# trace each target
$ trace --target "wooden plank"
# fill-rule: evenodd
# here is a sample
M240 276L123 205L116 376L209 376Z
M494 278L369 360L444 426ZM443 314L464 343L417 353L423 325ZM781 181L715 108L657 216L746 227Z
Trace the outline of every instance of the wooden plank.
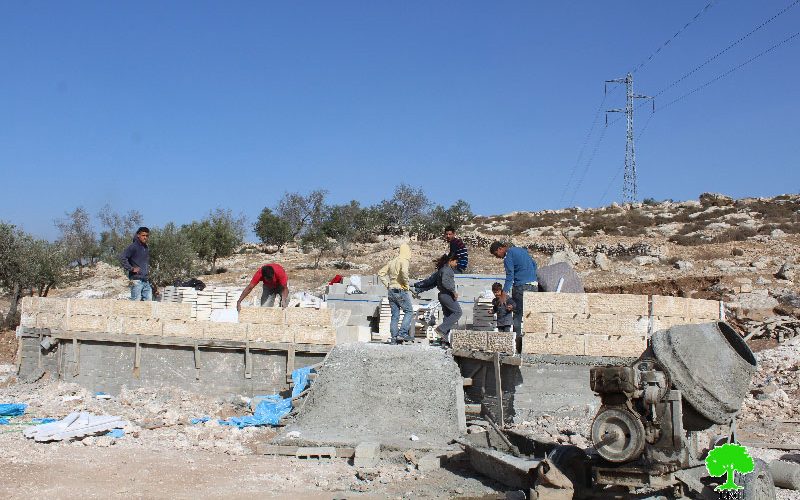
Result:
M80 348L79 339L73 337L73 361L74 365L73 370L73 376L76 377L79 375L80 369Z
M303 447L260 443L256 445L256 454L269 455L292 456L296 456L297 450ZM336 458L352 458L355 454L355 448L347 447L334 447L336 450Z
M496 416L498 417L500 425L503 426L505 421L504 419L503 398L501 378L501 372L500 353L495 352L493 362L494 366L495 384L495 391L497 398L497 412Z
M287 382L291 381L291 375L295 368L295 348L292 344L287 350L286 372Z
M140 378L141 351L141 345L137 338L137 341L135 345L134 366L133 370L133 374L135 378Z
M453 350L452 353L454 357L459 357L463 358L476 359L486 361L493 361L494 358L494 354L501 354L499 353L489 353L476 351L458 350ZM521 358L517 356L505 356L501 355L500 363L515 366L521 366Z
M195 374L196 380L200 380L200 356L199 345L195 343L194 348L194 354Z
M463 387L467 387L472 386L473 382L472 378L462 378L462 385Z
M249 343L246 343L245 348L245 373L244 375L245 379L252 379L252 358Z
M469 415L477 415L481 414L482 406L481 404L476 404L468 403L466 404L465 405L465 413Z

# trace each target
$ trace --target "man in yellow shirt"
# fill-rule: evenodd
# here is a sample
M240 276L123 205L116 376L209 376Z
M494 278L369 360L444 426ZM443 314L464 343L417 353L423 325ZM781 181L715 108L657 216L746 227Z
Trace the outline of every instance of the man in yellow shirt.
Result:
M409 271L410 249L408 244L402 243L399 248L399 255L390 261L378 271L378 275L381 281L388 289L388 299L391 310L391 320L390 329L391 337L390 344L397 344L405 341L413 343L414 337L408 333L413 320L413 309L409 287ZM401 308L404 313L402 322L398 329L398 321Z

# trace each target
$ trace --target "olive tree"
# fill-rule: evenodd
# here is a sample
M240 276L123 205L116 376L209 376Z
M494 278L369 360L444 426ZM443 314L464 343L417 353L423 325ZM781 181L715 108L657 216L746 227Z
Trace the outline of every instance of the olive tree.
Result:
M83 267L87 264L92 265L98 255L98 246L94 230L91 224L91 219L89 213L82 207L77 207L74 211L65 213L66 217L54 221L56 227L60 233L59 241L64 247L70 259L77 264L79 271L79 275L82 275Z
M102 226L100 234L99 245L99 252L100 258L110 264L117 264L120 255L132 240L135 230L142 225L143 218L140 212L135 210L131 210L126 213L122 214L113 211L110 205L107 204L100 209L97 216Z
M238 246L242 244L244 237L245 218L241 216L237 218L233 216L231 211L218 208L201 221L182 226L191 243L191 247L202 260L210 264L212 274L215 270L217 260L232 255Z
M284 219L273 213L270 209L265 207L260 214L257 221L254 225L254 232L265 245L276 245L279 251L285 244L293 239L292 230L288 222Z
M171 221L162 228L155 228L151 230L148 246L150 250L150 267L149 276L152 282L158 286L165 286L191 277L195 269L195 262L197 255L193 250L189 236L185 229L180 229Z

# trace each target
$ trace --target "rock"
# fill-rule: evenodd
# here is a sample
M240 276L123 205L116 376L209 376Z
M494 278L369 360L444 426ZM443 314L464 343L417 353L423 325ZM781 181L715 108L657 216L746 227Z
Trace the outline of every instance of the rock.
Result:
M732 267L735 265L733 262L725 260L719 259L712 261L712 265L723 271Z
M731 255L734 256L743 256L745 251L739 248L733 248L731 252Z
M719 193L702 193L699 197L699 201L701 206L705 207L718 206L730 206L734 205L734 200L729 196L724 195Z
M777 272L774 276L779 279L792 281L794 278L793 265L787 262L781 265L781 266Z
M753 292L751 293L742 293L738 295L737 300L741 306L743 316L755 320L763 320L773 315L773 308L779 305L778 301L771 296Z
M575 254L572 250L567 249L560 251L554 252L549 261L548 265L551 265L562 262L566 262L572 266L577 266L580 260L579 256Z
M783 230L775 228L772 232L771 230L770 237L773 239L782 239L786 237L787 235Z
M375 469L360 469L356 473L357 480L366 481L373 481L380 476L380 472Z
M594 265L603 271L608 271L611 266L611 261L606 254L602 253L596 253L594 260Z
M640 266L655 264L659 263L659 258L652 256L637 256L632 259L631 262Z
M680 261L675 262L674 267L677 269L681 270L686 271L690 270L694 268L694 266L691 262L683 260L678 260Z
M759 277L758 279L757 277L755 284L761 286L767 285L773 282L763 277Z

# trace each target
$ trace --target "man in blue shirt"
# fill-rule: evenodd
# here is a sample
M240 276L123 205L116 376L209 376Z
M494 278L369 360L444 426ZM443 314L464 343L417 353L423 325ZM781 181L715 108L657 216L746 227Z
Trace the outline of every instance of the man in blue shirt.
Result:
M517 334L517 351L521 353L521 338L523 334L521 328L524 309L523 293L538 291L537 277L536 273L537 265L525 249L518 247L510 247L506 244L495 241L489 246L490 253L497 258L503 258L506 277L503 289L506 293L510 293L515 303L514 318L514 330Z
M120 261L123 268L127 271L127 275L130 281L130 300L135 301L148 301L152 300L152 290L149 280L149 248L147 244L150 232L148 228L143 226L138 229L132 243L126 248L120 257Z

